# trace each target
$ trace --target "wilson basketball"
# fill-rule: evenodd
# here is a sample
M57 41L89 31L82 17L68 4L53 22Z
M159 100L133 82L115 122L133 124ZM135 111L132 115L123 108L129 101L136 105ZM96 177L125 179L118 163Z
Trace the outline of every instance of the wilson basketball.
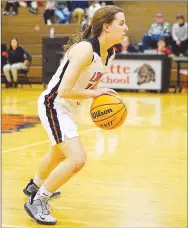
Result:
M125 120L127 115L127 108L126 106L118 96L112 95L103 95L96 97L93 101L90 108L90 113L92 120L95 124L98 127L107 130L114 129L122 125L122 124Z

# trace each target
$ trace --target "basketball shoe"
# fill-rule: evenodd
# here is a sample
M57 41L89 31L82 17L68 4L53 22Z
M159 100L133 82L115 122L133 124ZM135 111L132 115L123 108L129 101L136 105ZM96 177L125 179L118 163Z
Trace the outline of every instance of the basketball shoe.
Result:
M49 209L50 205L45 201L39 199L35 200L34 199L36 193L32 193L30 197L28 201L28 202L25 203L24 206L25 211L29 214L30 217L34 219L37 223L47 225L55 225L57 221L54 217L52 217L49 211Z
M39 189L39 188L33 181L33 179L31 179L27 186L25 186L27 187L23 189L24 194L29 197L30 196L32 195L30 194L36 193ZM59 197L61 194L60 190L58 190L54 192L50 198L51 199L53 199Z

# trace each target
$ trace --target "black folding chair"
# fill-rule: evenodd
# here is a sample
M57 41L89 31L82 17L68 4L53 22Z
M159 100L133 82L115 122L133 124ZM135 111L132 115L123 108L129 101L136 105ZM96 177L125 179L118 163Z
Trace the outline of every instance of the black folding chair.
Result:
M18 70L18 82L16 83L21 84L21 87L23 87L23 84L29 84L31 88L32 86L32 85L30 81L29 80L28 75L31 63L31 61L27 69L22 69Z

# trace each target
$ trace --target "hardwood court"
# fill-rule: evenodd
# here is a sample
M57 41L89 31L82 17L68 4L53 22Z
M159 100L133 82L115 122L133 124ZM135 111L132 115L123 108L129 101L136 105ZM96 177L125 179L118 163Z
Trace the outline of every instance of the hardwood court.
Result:
M88 106L91 101L86 101L78 114L81 121L79 128L80 135L88 154L88 162L82 171L61 188L63 196L50 202L54 209L52 213L58 220L56 227L61 228L137 228L183 228L187 227L187 153L187 99L186 94L164 94L120 93L128 107L128 115L127 120L121 128L111 131L103 131L96 128L90 119ZM37 98L42 90L42 86L34 86L30 89L26 86L22 89L2 89L2 216L2 228L36 228L40 226L33 222L24 211L23 206L27 199L22 192L28 180L33 177L40 160L49 148L48 138L37 118Z

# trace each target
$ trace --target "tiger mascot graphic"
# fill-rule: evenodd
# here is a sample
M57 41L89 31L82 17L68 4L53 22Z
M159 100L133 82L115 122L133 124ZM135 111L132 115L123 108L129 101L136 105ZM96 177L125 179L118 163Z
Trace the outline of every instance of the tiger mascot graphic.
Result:
M137 84L140 85L146 83L148 83L152 81L155 82L155 72L151 66L147 64L143 64L143 65L137 68L134 72L138 73L137 74Z

